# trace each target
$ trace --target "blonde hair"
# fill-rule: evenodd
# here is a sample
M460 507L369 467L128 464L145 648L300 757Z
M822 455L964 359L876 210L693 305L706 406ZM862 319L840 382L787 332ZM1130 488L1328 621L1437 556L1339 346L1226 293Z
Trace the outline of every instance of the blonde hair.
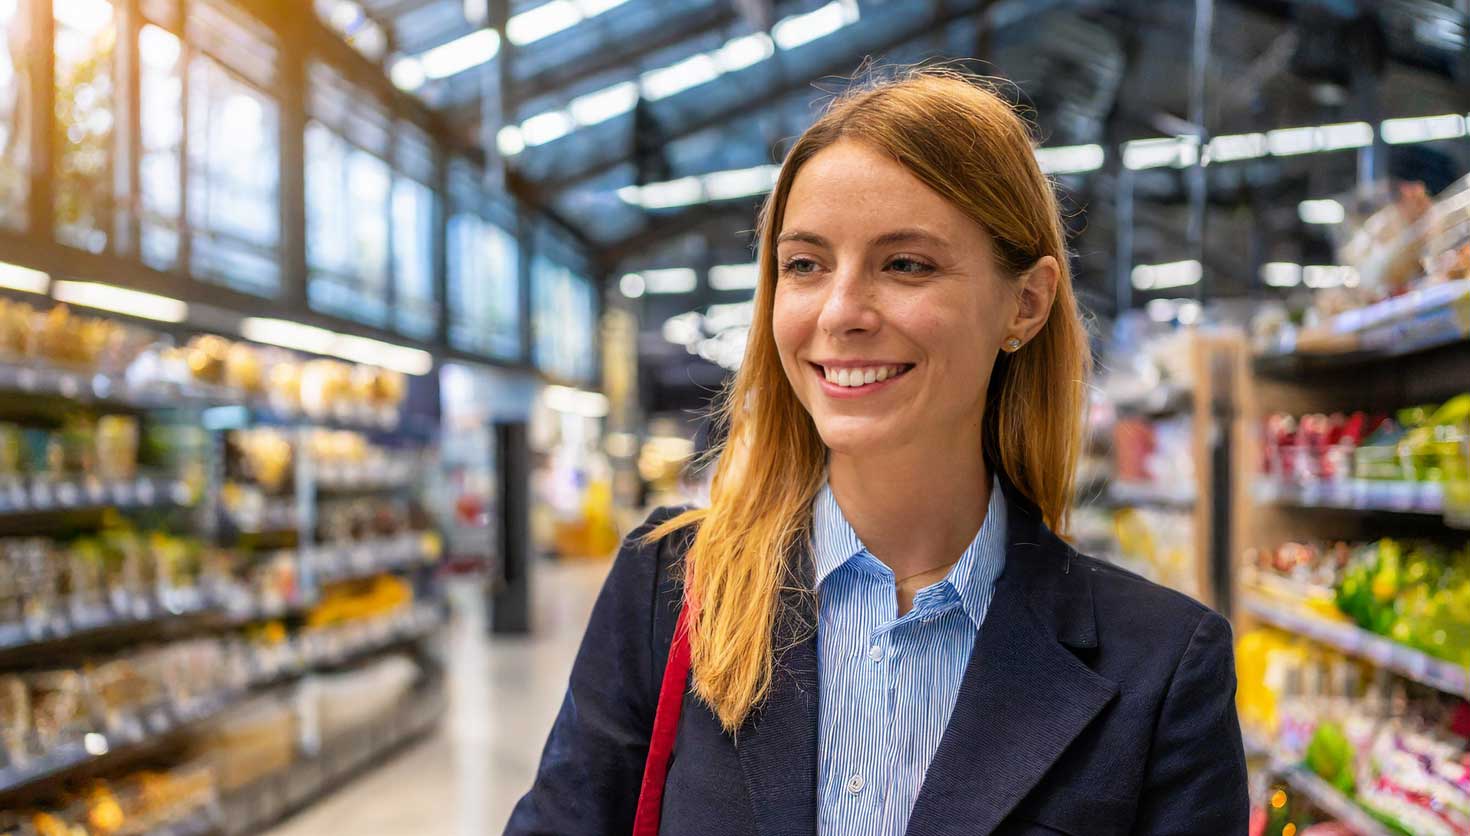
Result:
M1069 510L1073 474L1080 445L1090 353L1071 284L1059 205L1051 184L1039 169L1027 123L996 92L980 82L947 70L911 69L890 80L866 84L839 97L791 147L759 219L759 275L753 322L741 368L722 396L714 415L730 429L712 481L710 507L682 513L649 533L650 540L699 524L683 565L695 691L732 734L764 699L772 683L777 640L798 640L783 628L791 623L783 592L810 593L804 563L812 503L823 483L827 451L812 421L786 379L773 335L772 320L777 270L775 252L790 189L801 166L821 150L843 139L861 141L892 156L937 193L961 209L992 236L999 269L1008 277L1017 278L1043 256L1056 258L1061 276L1047 323L1019 353L998 355L987 394L983 428L984 454L993 468L1040 510L1046 523L1061 531Z

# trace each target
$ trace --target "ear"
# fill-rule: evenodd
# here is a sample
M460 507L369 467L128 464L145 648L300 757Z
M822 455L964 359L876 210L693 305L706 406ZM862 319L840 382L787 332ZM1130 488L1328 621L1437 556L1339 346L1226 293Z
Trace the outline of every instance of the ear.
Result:
M1006 333L1020 339L1023 344L1029 342L1044 326L1050 314L1060 278L1060 267L1055 257L1047 255L1041 258L1021 276L1017 292L1018 307Z

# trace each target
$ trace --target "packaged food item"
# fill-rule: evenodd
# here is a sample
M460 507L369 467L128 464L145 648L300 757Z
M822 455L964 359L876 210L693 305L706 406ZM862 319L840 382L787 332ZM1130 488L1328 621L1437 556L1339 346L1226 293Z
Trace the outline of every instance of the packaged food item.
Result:
M86 683L79 672L70 670L57 670L27 675L34 730L40 751L45 751L78 738L90 728Z
M104 480L125 480L134 478L137 473L139 441L139 427L137 417L128 415L103 415L97 422L96 440L97 450L97 475Z
M0 676L0 768L13 765L22 765L30 759L29 733L32 725L32 717L28 687L19 676Z

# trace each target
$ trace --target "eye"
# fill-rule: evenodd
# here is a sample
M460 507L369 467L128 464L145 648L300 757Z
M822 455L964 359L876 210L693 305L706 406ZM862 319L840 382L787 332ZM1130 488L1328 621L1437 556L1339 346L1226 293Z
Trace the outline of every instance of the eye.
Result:
M933 265L916 258L905 256L899 256L889 260L884 270L907 275L924 275L934 270Z
M784 260L781 264L781 272L784 274L803 275L807 275L818 270L818 265L816 261L810 258L803 256L794 256Z

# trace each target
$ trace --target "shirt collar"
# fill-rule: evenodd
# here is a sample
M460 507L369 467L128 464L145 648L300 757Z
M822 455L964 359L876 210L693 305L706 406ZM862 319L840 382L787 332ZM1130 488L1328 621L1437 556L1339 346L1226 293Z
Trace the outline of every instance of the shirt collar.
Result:
M958 593L966 612L977 627L982 623L996 581L1004 566L1007 524L1007 504L998 478L994 478L984 523L944 580ZM824 484L813 506L813 546L816 582L818 589L831 573L855 558L869 554L839 506L829 484Z

